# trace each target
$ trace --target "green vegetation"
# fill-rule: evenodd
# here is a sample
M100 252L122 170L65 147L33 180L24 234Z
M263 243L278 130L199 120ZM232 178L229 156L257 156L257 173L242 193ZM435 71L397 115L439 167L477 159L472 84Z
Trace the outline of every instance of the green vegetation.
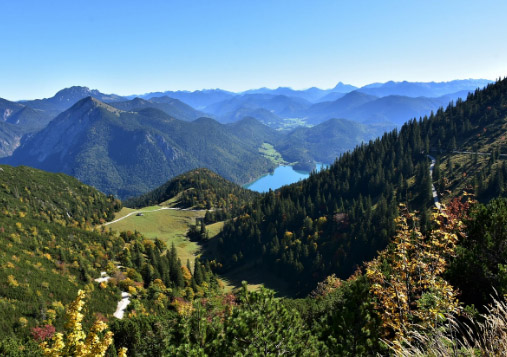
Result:
M202 168L187 172L172 179L154 190L139 197L133 198L124 202L126 206L135 208L144 207L156 204L167 204L171 207L214 210L219 210L221 216L231 216L231 212L241 207L258 195L257 193L250 191L230 182L213 172L207 169Z
M188 240L186 236L189 226L195 224L196 218L204 218L204 211L196 211L167 209L157 210L163 207L154 206L147 209L138 210L144 212L142 217L135 214L117 222L108 225L106 227L119 232L124 231L138 232L142 233L145 237L153 240L157 238L164 242L168 246L175 245L178 255L183 262L190 258L191 262L200 251L199 245L195 242ZM124 216L123 212L128 209L123 208L119 213L118 218Z
M247 206L237 219L227 222L220 237L222 244L217 250L221 254L211 257L222 263L224 272L242 265L252 264L291 281L295 291L303 295L315 287L315 282L333 273L344 279L354 271L354 267L375 257L378 250L385 248L395 232L394 220L397 215L398 203L405 203L409 209L421 211L421 228L424 233L429 227L428 209L432 206L431 187L426 153L432 150L452 151L455 143L458 147L490 131L489 137L499 135L499 131L487 129L506 119L507 112L505 108L507 79L469 95L467 102L458 101L445 110L441 109L434 115L410 121L400 129L385 134L380 138L357 147L353 152L344 154L328 169L312 175L306 180L264 195ZM496 175L498 191L502 188L503 171Z
M80 288L90 291L92 306L90 313L112 314L119 296L119 290L95 288L92 279L101 275L100 271L106 268L109 256L119 253L124 245L121 238L108 234L101 234L91 229L92 225L103 222L114 215L114 211L120 208L119 202L102 194L93 188L84 185L75 179L62 174L51 174L25 167L15 168L1 165L0 170L0 229L2 238L0 242L0 306L1 326L0 337L15 336L23 338L29 335L32 328L41 324L57 323L58 318L63 312L63 306L74 299L76 291Z
M128 230L115 235L104 224L122 204L64 175L47 174L34 169L2 167L0 173L1 232L0 253L0 314L6 316L0 324L0 352L4 355L40 355L32 338L47 341L54 333L53 344L58 345L57 331L70 338L79 322L63 326L64 305L73 300L79 287L90 295L89 310L85 311L84 330L88 330L94 320L108 320L120 291L129 291L131 300L124 319L99 323L92 331L104 332L95 340L104 351L112 336L113 341L106 353L111 356L125 346L132 356L174 355L187 356L272 355L276 354L320 356L392 355L501 355L507 347L505 301L490 295L507 293L507 201L503 177L507 175L499 143L502 139L507 111L507 80L503 80L429 117L411 121L401 128L341 156L331 167L289 187L250 198L237 193L228 198L219 178L200 170L187 175L168 196L162 188L151 202L177 205L186 193L195 200L188 207L230 200L215 211L195 211L149 206L140 217L131 209L123 209L116 217L127 217L109 226ZM300 295L300 299L276 297L276 292L262 287L251 291L246 283L225 293L211 268L226 274L234 284L245 274L255 283L273 284L281 295ZM198 242L209 260L193 259L183 263L178 255L177 239L187 242ZM443 211L432 210L431 181L448 192ZM484 182L471 185L466 172L474 172L469 157L483 173ZM103 269L112 277L100 286L90 280ZM216 223L213 214L230 208L231 219ZM439 156L432 178L429 173L428 152ZM485 203L456 195L463 187ZM481 159L478 154L459 154L454 151L489 152ZM190 258L191 245L183 247ZM76 312L75 303L65 309Z
M282 155L270 144L268 143L263 143L261 147L259 148L259 152L265 157L272 161L275 164L279 166L280 165L284 165L288 163L283 159Z
M164 292L167 301L175 297L203 294L209 290L216 289L217 283L208 265L196 260L192 271L183 265L177 255L175 246L170 251L161 240L148 240L140 234L127 232L117 234L94 228L113 218L114 212L120 209L121 203L112 197L107 196L69 176L62 174L53 174L26 167L13 167L2 165L0 169L1 184L0 189L0 303L0 350L3 355L12 355L16 350L25 355L38 354L31 336L43 336L47 338L56 331L63 330L64 306L73 301L79 288L87 292L89 303L85 311L84 325L88 329L95 319L110 319L120 298L120 290L127 291L141 301L152 301L154 297L148 294L151 284L168 287ZM92 280L101 276L101 271L106 271L112 278L106 283L98 284ZM146 311L151 311L152 303L146 302Z

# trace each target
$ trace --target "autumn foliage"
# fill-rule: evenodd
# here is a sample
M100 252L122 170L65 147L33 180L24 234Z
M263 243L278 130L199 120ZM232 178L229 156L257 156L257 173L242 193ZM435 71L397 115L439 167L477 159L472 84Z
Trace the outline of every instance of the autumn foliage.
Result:
M402 214L397 220L398 229L391 246L383 252L367 266L367 276L371 283L370 291L374 297L376 309L381 319L385 338L392 341L396 344L407 336L408 331L432 328L444 321L446 314L459 312L459 308L456 290L442 277L447 265L447 259L453 256L458 237L455 232L459 227L461 222L445 212L437 213L433 216L436 228L423 235L419 229L417 217L402 207Z

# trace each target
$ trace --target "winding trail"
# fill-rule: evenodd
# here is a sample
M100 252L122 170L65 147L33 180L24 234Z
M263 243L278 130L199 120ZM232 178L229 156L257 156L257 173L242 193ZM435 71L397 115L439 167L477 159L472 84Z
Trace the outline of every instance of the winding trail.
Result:
M115 317L119 319L122 319L125 311L130 302L130 294L127 292L122 291L121 294L121 300L118 302L116 310L113 315ZM97 283L107 282L110 278L107 274L106 272L101 272L101 274L100 278L94 279Z
M432 156L428 154L427 156L430 158L431 162L430 166L429 167L430 175L430 179L432 183L432 195L434 202L435 207L440 211L442 210L441 204L439 201L438 195L435 187L432 180L433 172L436 161L436 159Z
M130 294L126 292L122 292L121 297L123 298L117 303L117 308L113 316L119 319L122 319L124 315L126 308L130 302Z

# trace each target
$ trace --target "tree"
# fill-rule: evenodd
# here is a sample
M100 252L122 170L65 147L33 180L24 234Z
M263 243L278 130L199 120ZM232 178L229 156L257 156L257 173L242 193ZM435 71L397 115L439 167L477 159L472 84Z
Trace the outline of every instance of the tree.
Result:
M434 221L437 227L424 236L417 226L417 216L406 211L397 219L398 229L392 247L380 253L378 257L367 265L367 276L371 283L370 291L374 295L377 312L381 319L386 338L392 340L394 344L399 346L400 342L407 337L407 331L431 328L445 320L445 314L458 311L458 303L454 289L442 276L447 265L447 261L454 253L454 249L458 238L454 230L458 223L445 213L434 213Z
M85 303L85 292L79 289L77 298L68 306L66 314L67 321L64 333L57 333L52 337L51 342L47 341L43 341L40 345L45 356L65 356L88 357L105 356L106 351L113 341L113 333L110 331L105 332L109 326L101 320L96 320L87 335L82 326L83 315L81 312ZM125 355L125 350L121 348L119 355Z
M505 243L507 239L507 198L498 198L493 200L487 205L477 203L471 208L469 216L464 219L464 234L466 238L462 239L456 250L456 257L452 260L447 273L448 280L461 291L461 299L468 304L473 304L480 309L491 301L491 296L507 294L507 247Z
M226 319L224 323L226 345L225 350L225 355L233 355L239 352L242 355L297 355L302 356L320 354L325 354L324 345L320 344L310 332L297 312L288 308L274 297L274 292L262 287L256 291L248 291L246 283L244 281L239 297L240 307L233 309L231 314Z

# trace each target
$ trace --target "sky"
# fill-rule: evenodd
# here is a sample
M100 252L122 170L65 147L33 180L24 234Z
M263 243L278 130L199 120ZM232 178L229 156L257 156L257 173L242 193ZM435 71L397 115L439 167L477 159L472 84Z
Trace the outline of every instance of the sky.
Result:
M507 20L507 1L431 0L304 0L230 0L172 1L86 0L17 1L0 0L0 97L12 100L52 97L59 89L75 85L82 85L108 93L124 95L169 90L194 90L206 88L220 88L233 91L241 91L254 88L287 86L297 89L312 87L332 88L340 81L358 86L374 82L399 81L443 81L472 78L496 79L507 75Z

